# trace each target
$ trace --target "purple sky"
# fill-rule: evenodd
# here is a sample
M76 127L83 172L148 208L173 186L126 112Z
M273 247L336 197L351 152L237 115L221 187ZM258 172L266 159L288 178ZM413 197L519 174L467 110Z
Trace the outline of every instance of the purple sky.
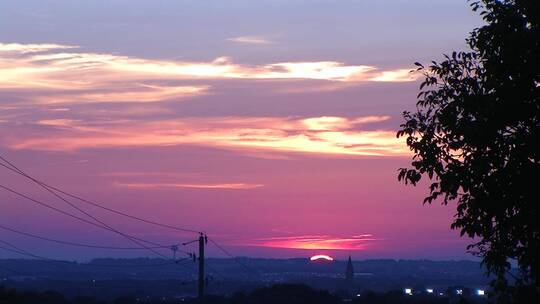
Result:
M421 206L426 184L416 189L397 183L396 170L408 164L411 156L402 140L394 138L401 112L414 107L419 75L409 73L413 62L440 59L442 54L465 48L465 35L481 23L464 1L287 0L257 1L33 1L0 2L0 152L23 170L48 183L119 210L156 221L203 230L237 255L276 257L302 257L322 253L341 258L350 254L355 258L468 258L464 248L468 240L459 240L458 233L449 229L454 206ZM0 225L62 240L122 246L131 244L121 237L55 213L2 190ZM100 256L152 256L152 252L92 250L68 247L35 240L0 230L0 238L49 257L83 259ZM192 236L143 224L80 205L110 225L126 233L167 244L189 240ZM77 212L45 191L2 168L0 175L1 184L73 213ZM218 250L210 247L209 256L221 256ZM14 255L0 251L0 258Z

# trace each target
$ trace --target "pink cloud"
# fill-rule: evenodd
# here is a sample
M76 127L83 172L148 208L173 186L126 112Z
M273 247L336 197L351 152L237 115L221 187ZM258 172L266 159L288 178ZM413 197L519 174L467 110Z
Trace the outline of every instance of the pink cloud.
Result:
M82 149L97 148L190 145L207 146L247 152L301 153L315 155L325 155L338 157L379 156L403 156L409 153L402 140L396 139L394 130L361 130L362 124L387 120L388 116L376 116L351 118L335 117L297 118L269 117L259 117L245 118L241 117L189 118L170 120L160 120L141 122L129 120L107 121L107 124L87 122L65 119L42 121L37 123L48 125L47 129L40 130L39 134L29 133L6 138L3 143L14 149L46 150L51 151L74 151Z
M274 237L250 240L243 242L239 242L235 245L250 246L276 248L295 249L318 250L362 250L368 248L368 243L380 240L369 234L364 234L355 236L342 238L326 235L311 235L282 237Z
M143 189L147 190L151 189L182 188L205 189L219 189L242 190L246 190L258 188L264 186L261 184L237 183L221 183L205 184L183 183L125 183L117 182L113 184L118 187L137 189Z

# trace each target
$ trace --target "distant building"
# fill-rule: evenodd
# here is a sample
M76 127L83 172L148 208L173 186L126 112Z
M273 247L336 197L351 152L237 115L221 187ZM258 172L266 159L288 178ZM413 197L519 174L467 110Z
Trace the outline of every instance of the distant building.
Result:
M349 257L345 272L345 283L346 289L350 292L354 291L355 286L354 277L354 270L352 262L350 255Z

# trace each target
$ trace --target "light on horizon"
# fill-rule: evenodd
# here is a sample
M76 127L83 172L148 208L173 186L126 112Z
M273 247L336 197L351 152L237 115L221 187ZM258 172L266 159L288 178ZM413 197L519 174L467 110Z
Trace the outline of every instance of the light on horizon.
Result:
M329 261L333 261L334 260L331 256L325 255L315 255L311 257L310 256L310 261L325 260Z
M404 293L408 295L412 295L413 291L412 288L405 288L404 291Z

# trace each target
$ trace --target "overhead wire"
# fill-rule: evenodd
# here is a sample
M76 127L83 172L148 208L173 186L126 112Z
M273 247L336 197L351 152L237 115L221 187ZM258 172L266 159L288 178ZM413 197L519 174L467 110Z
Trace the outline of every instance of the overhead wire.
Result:
M165 248L166 246L125 234L114 229L72 203L57 193L58 192L67 196L98 208L135 220L154 225L179 231L203 234L204 232L193 229L189 229L185 228L157 222L139 217L107 207L94 201L91 201L40 181L27 174L5 158L0 155L0 160L4 161L7 165L0 162L1 166L13 172L23 176L37 184L84 214L101 224L101 226L93 222L89 221L67 212L31 198L14 190L0 184L0 188L26 198L41 205L61 213L93 225L122 235L145 249L151 250L159 248ZM254 273L259 276L259 273L238 260L237 257L232 254L212 239L209 239L216 247L232 259L250 273ZM139 241L154 245L154 248L140 244L136 241ZM160 253L157 252L159 256L166 257ZM59 241L57 240L49 239L52 241ZM72 242L63 242L67 244ZM191 254L187 252L183 252L187 254ZM98 246L101 247L108 247L106 246Z
M134 267L132 268L141 267L152 267L170 265L174 265L174 264L186 266L178 263L190 259L188 258L178 259L178 260L167 262L151 264L110 264L88 263L77 263L69 261L54 259L35 254L26 250L16 246L9 242L0 239L0 243L8 246L13 248L10 248L0 245L0 249L10 252L48 262L59 263L73 265L75 264L79 266L90 267Z
M0 163L0 167L1 166L11 171L30 179L35 182L37 182L46 187L53 190L61 193L65 195L78 200L82 202L107 211L129 218L149 224L180 231L200 234L205 232L202 231L170 225L146 219L129 214L103 205L94 201L89 200L68 192L57 187L47 184L32 177L25 173L16 166L11 162L4 157L0 155L0 159L10 166Z
M144 248L161 257L168 258L168 257L162 254L162 253L143 244L136 238L132 236L122 232L112 227L106 223L95 216L84 210L65 198L49 188L38 180L30 176L13 164L4 158L0 156L0 159L7 163L17 172L21 175L29 179L56 197L60 199L64 202L88 217L102 225L105 229L118 234L129 240L134 243Z
M230 252L217 243L216 241L211 238L207 239L224 253L231 258L245 270L249 274L255 274L255 276L260 276L259 272L250 267L238 260L238 258L230 253Z
M73 218L93 226L110 231L107 227L101 225L83 218L48 204L41 201L33 198L15 190L4 185L0 184L0 188L17 195L35 203L52 210L62 214ZM165 248L166 246L158 243L146 240L133 236L132 237L133 239L153 245ZM170 258L160 253L159 255L168 259ZM147 249L149 248L144 248Z
M65 215L79 220L97 227L111 231L121 235L143 248L127 247L119 247L92 245L58 240L27 233L6 227L2 227L15 233L22 234L27 236L58 243L75 246L109 249L147 249L160 256L170 260L170 258L153 249L167 248L187 254L191 256L191 253L178 249L178 245L167 246L125 234L112 227L74 204L54 191L57 191L67 196L102 209L136 220L155 225L184 232L201 233L198 231L160 223L131 215L102 205L72 194L53 186L44 183L34 178L27 174L5 158L0 155L0 159L10 166L0 163L1 166L17 174L24 176L80 212L92 219L99 224L92 222L63 210L37 200L6 186L0 184L0 188L25 198L33 202ZM175 264L193 270L180 262L188 258L179 260L173 258L171 264ZM39 258L41 257L22 251L16 250L13 252ZM144 242L155 246L151 247L139 243Z
M22 231L2 225L0 225L0 229L1 229L29 237L46 241L72 246L91 248L101 249L122 250L143 250L146 248L136 247L129 247L107 246L99 245L82 243L67 241L55 239L43 236ZM169 250L171 246L155 246L150 248L156 249L169 248Z
M72 263L72 262L57 260L52 259L38 255L32 253L26 250L20 248L6 241L0 239L0 243L1 243L8 246L13 248L8 248L1 245L0 245L0 249L10 252L19 254L20 255L32 257L36 259L59 263Z
M55 211L74 218L89 224L100 228L105 229L106 228L98 224L77 216L35 199L28 196L10 188L0 184L0 188L6 190L29 200L33 202ZM65 263L65 261L60 261L54 260L24 251L19 248L17 248L11 244L10 246L16 248L15 250L7 248L0 246L0 248L5 250L23 255L33 257L42 260ZM182 264L176 259L161 255L164 259L172 261L168 264L171 265L175 264L179 266L190 270L190 271L194 270L193 267L189 267L186 265ZM39 238L45 240L57 242L60 240L55 240L47 238L43 238L39 236L26 233L13 229L6 229L16 233ZM146 242L152 244L157 248L168 248L171 246L168 246L145 240L134 237L142 242ZM77 246L83 245L87 246L87 244L75 243L60 241L65 244L70 243L70 245L78 244ZM180 252L190 255L192 254L186 251L182 251ZM5 241L0 241L0 243L5 243ZM108 247L106 246L96 246L99 247ZM140 248L137 249L148 249L146 248ZM0 228L8 228L3 226ZM136 246L131 248L137 248ZM111 247L106 249L112 249ZM185 260L183 259L179 260L181 261Z

